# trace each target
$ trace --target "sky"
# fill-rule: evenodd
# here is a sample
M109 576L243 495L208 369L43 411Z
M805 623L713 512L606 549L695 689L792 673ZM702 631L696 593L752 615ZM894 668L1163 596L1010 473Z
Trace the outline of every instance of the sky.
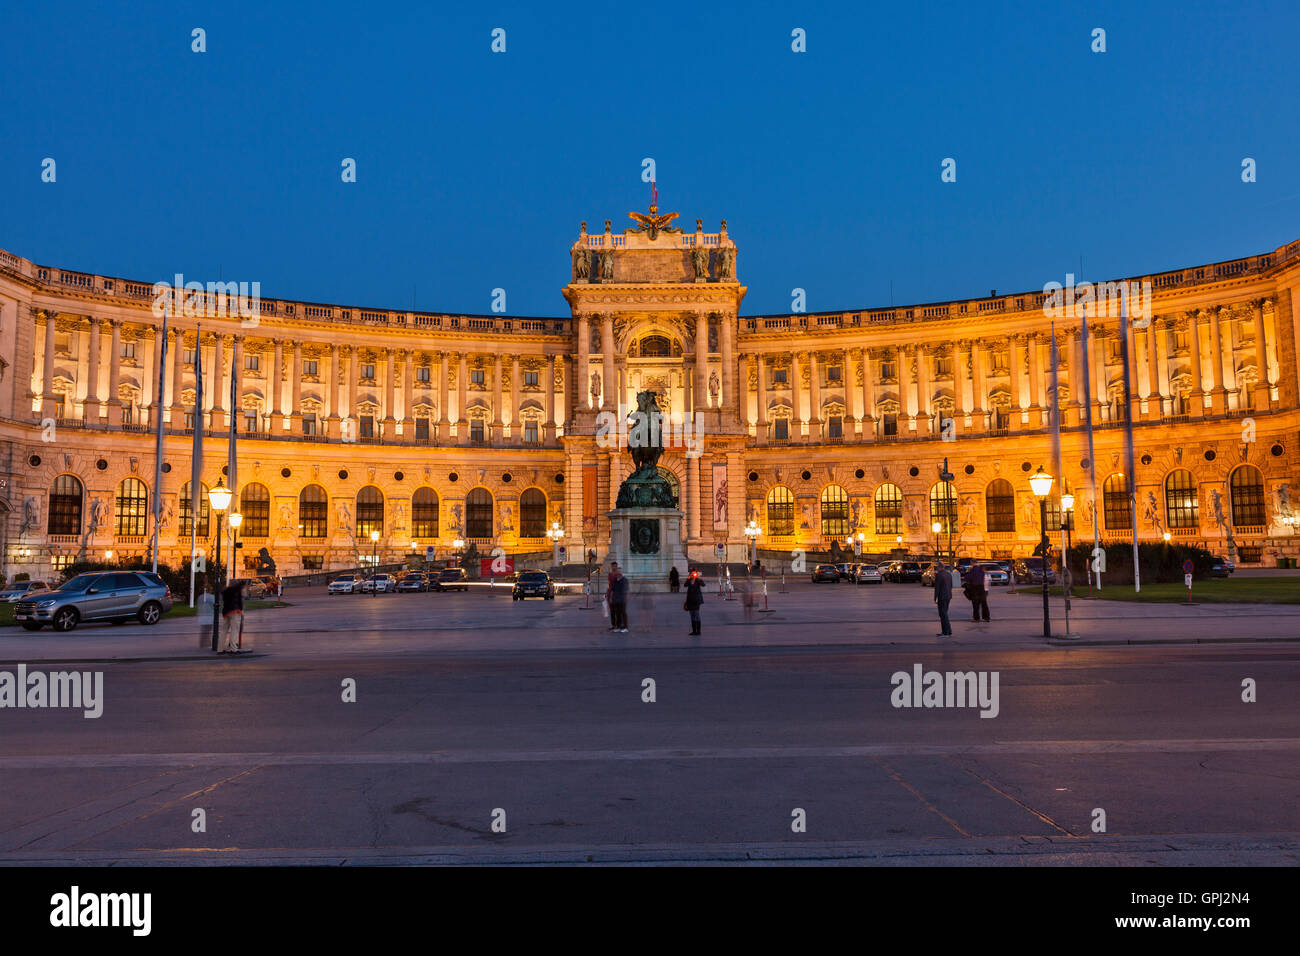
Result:
M749 314L790 312L794 288L805 289L808 311L860 309L1038 289L1071 273L1090 280L1138 275L1269 251L1300 236L1299 4L1293 2L709 3L362 4L321 0L311 4L145 2L5 4L0 19L4 122L0 124L0 248L45 265L153 282L182 271L188 280L260 281L263 296L382 308L489 314L498 287L509 314L561 316L577 227L625 229L650 200L642 160L653 159L662 209L713 232L727 218ZM192 52L194 28L205 30L206 52ZM356 182L342 181L344 159L356 160ZM940 181L946 158L955 160L956 182ZM505 52L492 52L493 29L505 30ZM1256 182L1242 182L1244 159L1255 160ZM54 159L55 182L42 182L44 159ZM803 30L806 52L794 52L792 31ZM1105 52L1093 52L1095 29L1105 30Z

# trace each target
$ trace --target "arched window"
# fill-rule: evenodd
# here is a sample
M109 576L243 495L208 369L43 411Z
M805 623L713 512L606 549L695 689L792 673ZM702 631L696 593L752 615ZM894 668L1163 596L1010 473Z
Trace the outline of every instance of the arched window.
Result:
M824 538L843 538L849 534L849 500L846 492L840 485L828 485L821 494L821 533Z
M435 491L428 487L422 487L414 493L412 500L412 539L422 539L437 538L439 534L439 500Z
M49 493L48 535L80 535L81 529L83 498L83 486L79 479L71 475L60 475L54 480Z
M531 538L546 537L546 495L540 490L535 488L525 489L520 498L520 537Z
M676 475L669 469L661 465L657 467L658 472L670 486L675 506L680 500L680 483Z
M649 335L642 339L640 345L640 353L642 357L669 357L671 353L671 343L666 337L659 335Z
M376 486L366 486L359 491L356 498L356 532L358 541L369 540L372 532L376 531L382 536L384 532L384 496Z
M1230 480L1230 499L1232 523L1234 527L1249 526L1261 526L1265 524L1264 485L1261 470L1249 464L1240 466L1233 471Z
M948 533L954 531L956 527L957 499L954 487L951 483L941 481L932 486L930 493L930 519L932 527L935 521L941 524L941 533Z
M789 489L783 486L777 486L772 488L767 497L767 520L769 536L794 535L794 499Z
M191 482L186 482L182 487L180 494L180 529L179 534L182 539L193 537L206 538L210 532L209 524L211 507L208 496L208 487L200 482L200 499L199 522L197 533L192 530L191 525L193 514L192 507Z
M129 477L120 482L117 489L115 509L115 535L120 536L144 536L147 532L148 508L148 492L144 482L137 478Z
M1165 506L1167 527L1171 529L1195 529L1199 527L1199 516L1197 487L1192 472L1185 470L1177 470L1170 473L1165 479Z
M470 491L466 498L466 533L469 538L489 539L493 537L493 497L487 489L480 487Z
M899 487L891 483L885 483L878 487L874 495L875 515L875 533L883 535L899 535L902 531L902 519L903 497Z
M1015 498L1013 486L1008 480L999 478L990 483L986 491L986 503L987 531L992 532L1015 532Z
M1105 528L1112 531L1121 530L1130 530L1132 526L1132 518L1131 503L1128 482L1125 476L1116 474L1106 478L1103 487L1103 509Z
M250 538L266 538L269 534L270 494L266 486L259 483L250 483L244 487L240 501L240 512L244 519L239 531L240 536Z
M327 537L328 512L327 494L323 487L313 484L305 487L299 495L299 538L320 539Z

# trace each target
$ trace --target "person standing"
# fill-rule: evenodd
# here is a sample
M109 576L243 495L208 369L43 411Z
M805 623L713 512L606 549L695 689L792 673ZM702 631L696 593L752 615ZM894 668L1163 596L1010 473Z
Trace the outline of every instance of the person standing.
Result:
M243 580L237 579L222 591L223 627L224 641L219 653L224 654L239 653L242 640L243 601L245 584Z
M699 636L701 632L700 608L703 602L703 581L697 568L691 570L686 583L686 597L683 607L689 612L692 626L691 636Z
M623 633L628 633L626 606L630 583L616 565L611 574L611 579L609 591L610 599L611 631Z
M949 606L952 596L952 578L940 559L935 561L934 578L934 599L936 603L942 632L935 636L946 637L953 636L949 616Z
M670 593L677 593L680 589L680 577L675 565L670 569L669 576Z
M973 564L967 574L966 581L966 593L972 604L972 620L976 622L989 622L990 614L987 598L986 577L983 567L978 564Z

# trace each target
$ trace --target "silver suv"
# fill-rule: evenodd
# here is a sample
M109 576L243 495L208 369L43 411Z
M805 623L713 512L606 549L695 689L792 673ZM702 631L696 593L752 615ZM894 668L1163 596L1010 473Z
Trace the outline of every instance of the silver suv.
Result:
M15 607L14 619L28 630L38 630L46 624L61 632L72 630L81 621L111 620L115 623L123 623L134 618L144 624L155 625L172 606L173 600L169 588L158 575L145 571L114 571L80 574L58 588L21 601Z

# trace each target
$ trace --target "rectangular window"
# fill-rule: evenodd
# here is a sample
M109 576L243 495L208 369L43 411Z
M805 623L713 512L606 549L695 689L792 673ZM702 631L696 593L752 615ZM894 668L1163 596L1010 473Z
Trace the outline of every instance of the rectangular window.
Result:
M323 570L323 555L301 555L302 568L305 570Z
M122 405L121 416L122 424L127 425L133 424L134 420L134 406L129 403Z
M244 366L245 370L256 371L259 369L260 356L256 355L246 355Z
M318 360L303 360L303 375L314 376L318 375Z
M786 418L776 419L773 423L773 436L775 440L788 440L789 436L789 423Z
M952 359L948 356L938 356L935 360L936 377L942 378L951 377L952 373Z
M828 418L827 427L827 433L829 438L841 438L843 435L842 427L843 421L841 416L832 416Z
M484 442L484 422L481 420L475 420L470 423L470 437L473 442Z
M538 426L536 421L527 421L524 425L524 443L539 443L539 435Z
M898 436L898 415L890 412L883 415L882 428L882 434L885 436Z
M122 358L135 358L135 342L123 342L121 345L121 349L120 353Z
M184 412L184 428L192 430L195 427L194 422L194 412Z
M827 367L827 378L828 382L840 382L842 379L842 370L840 366L836 365Z
M416 368L416 380L422 383L429 383L431 380L431 372L429 366L421 366Z
M524 371L524 386L536 386L539 384L538 377L538 372L534 371Z
M247 410L244 414L246 425L245 432L254 433L258 432L258 421L259 415L256 410Z
M360 376L362 380L372 381L375 380L375 364L362 364L360 367Z
M787 383L788 370L784 368L772 369L772 381L774 385Z
M312 436L317 435L317 416L313 413L302 415L302 434Z
M415 421L415 439L423 441L430 438L429 418L417 418Z
M484 370L481 368L470 369L470 380L472 384L480 385L484 384L485 378Z
M367 415L363 415L359 417L359 436L363 438L374 438L374 421L373 416Z
M60 419L66 417L66 398L63 394L59 394L55 406L55 416Z
M891 361L881 361L880 366L880 376L881 380L890 380L895 378L895 364Z
M184 365L192 367L195 363L196 359L196 349L190 348L183 349L183 355L182 360Z

